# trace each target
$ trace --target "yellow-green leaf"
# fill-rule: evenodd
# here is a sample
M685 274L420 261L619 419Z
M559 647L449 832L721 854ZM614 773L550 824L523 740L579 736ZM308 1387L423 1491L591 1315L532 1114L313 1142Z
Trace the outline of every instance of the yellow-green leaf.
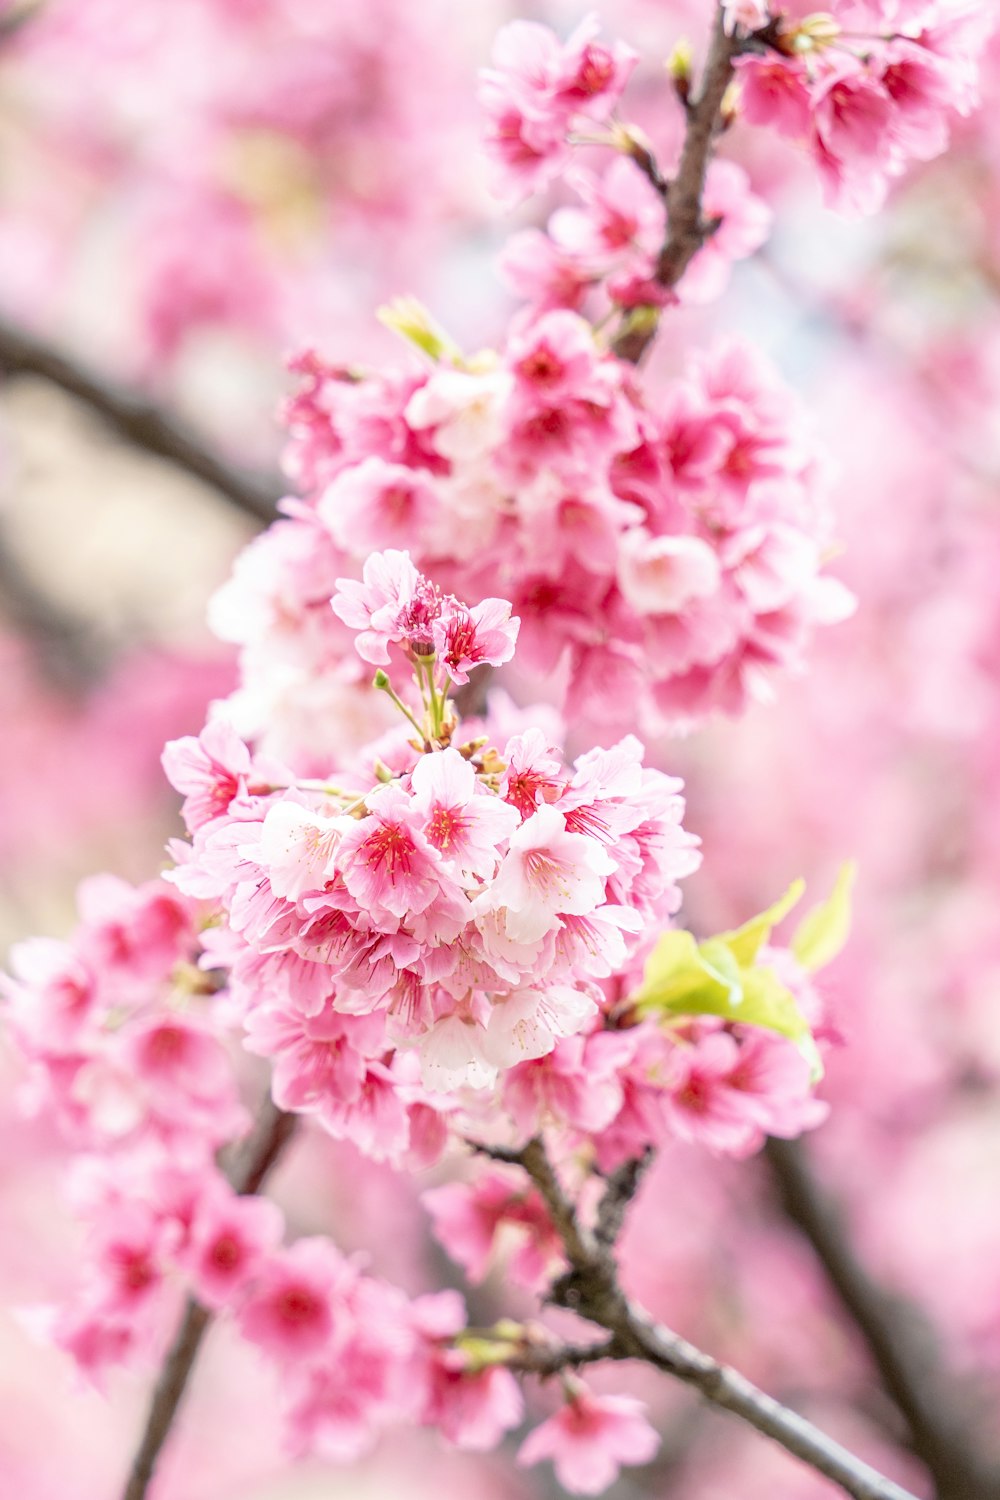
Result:
M828 964L841 950L849 935L851 915L851 891L857 868L853 861L842 866L830 897L808 912L794 934L791 945L792 951L803 967L809 970L816 970Z
M778 978L774 971L766 965L743 971L743 997L736 1019L743 1023L759 1026L779 1033L795 1041L810 1034L809 1025L799 1008L793 993Z
M754 963L759 950L769 939L773 929L801 899L805 889L804 880L796 879L781 898L764 911L733 931L720 934L718 940L726 944L740 965L745 967Z
M451 338L436 322L426 307L412 296L401 296L376 310L376 316L383 325L404 338L436 362L444 358L455 364L461 363L461 351Z
M683 1014L709 1013L728 1014L734 977L733 972L719 972L704 956L693 936L686 931L670 930L661 937L647 960L642 985L634 998L639 1009L660 1010Z

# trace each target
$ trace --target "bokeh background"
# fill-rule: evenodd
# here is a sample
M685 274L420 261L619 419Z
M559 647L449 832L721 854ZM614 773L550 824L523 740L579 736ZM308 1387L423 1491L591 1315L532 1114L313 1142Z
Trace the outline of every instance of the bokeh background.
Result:
M562 0L422 0L46 0L0 6L0 940L70 928L75 882L98 867L141 879L159 868L177 809L158 767L163 739L198 729L208 700L230 690L235 665L204 625L206 602L262 516L133 441L43 372L52 351L84 372L101 399L154 402L237 472L244 497L278 495L285 356L304 345L357 365L395 352L373 310L398 292L417 293L467 348L497 336L510 306L493 262L511 221L488 196L478 142L474 82L498 26L517 13L571 28L585 8ZM1000 523L1000 44L983 54L983 109L956 129L950 153L902 180L880 216L852 222L829 211L807 166L773 136L742 130L723 143L776 213L772 237L711 307L673 311L653 359L666 374L690 345L737 330L765 349L802 396L830 456L828 484L842 550L837 570L859 597L855 618L821 634L805 676L781 683L774 703L652 748L658 763L684 776L706 863L687 888L686 922L706 931L743 920L802 873L820 894L847 856L860 862L855 933L829 979L842 1045L823 1084L832 1117L806 1144L815 1181L924 1394L986 1465L1000 1461ZM802 1232L782 1208L773 1163L721 1163L679 1143L655 1168L624 1250L633 1287L660 1317L728 1359L917 1490L935 1494L908 1414ZM105 1393L82 1388L67 1361L34 1338L32 1310L72 1277L77 1233L60 1189L65 1160L44 1121L21 1118L16 1067L0 1053L0 1492L31 1500L114 1495L145 1403L148 1375L116 1376ZM315 1496L542 1496L558 1492L548 1474L448 1452L431 1438L398 1438L349 1473L286 1460L267 1376L218 1329L163 1470L162 1500L306 1500ZM414 1185L330 1145L299 1156L277 1184L297 1229L326 1227L412 1291L449 1275L428 1236ZM656 1381L648 1389L665 1438L660 1458L621 1482L620 1495L704 1500L823 1500L836 1490ZM701 46L712 16L707 0L604 0L601 20L644 55L630 109L668 160L681 126L661 68L680 35ZM500 1306L501 1277L480 1293L484 1310ZM986 1500L943 1485L940 1500Z

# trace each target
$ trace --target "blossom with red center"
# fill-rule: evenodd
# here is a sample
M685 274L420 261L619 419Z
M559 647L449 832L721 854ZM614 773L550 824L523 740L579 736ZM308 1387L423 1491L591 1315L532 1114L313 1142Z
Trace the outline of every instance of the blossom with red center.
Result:
M256 1274L266 1258L280 1243L283 1231L283 1215L276 1205L267 1199L253 1196L238 1196L219 1185L198 1202L189 1242L185 1247L182 1261L192 1279L195 1294L200 1302L215 1310L231 1304L234 1298Z
M529 729L522 734L513 736L508 742L506 749L507 764L501 783L501 794L526 818L536 810L540 801L550 802L556 800L566 783L566 773L561 763L556 757L546 735L539 729Z
M479 785L474 767L450 746L442 751L420 757L411 775L414 809L425 837L438 851L443 861L457 869L481 880L491 879L498 861L497 847L519 826L518 812L508 803Z
M403 548L417 544L434 524L441 503L428 473L373 456L341 471L324 492L317 506L318 516L341 548L357 557L367 557L369 553L389 547Z
M441 892L442 870L440 857L418 826L413 800L395 784L379 788L366 799L369 816L359 821L346 817L339 820L341 838L335 859L347 889L363 909L374 915L380 912L397 919L427 909Z
M434 627L434 641L448 675L455 684L467 684L469 671L483 665L499 666L510 660L514 653L520 622L517 617L512 617L510 603L504 599L487 598L471 609L456 602L450 603Z
M211 719L197 737L187 736L167 742L161 758L168 781L185 796L181 814L190 833L226 813L235 798L245 792L251 769L250 751L225 719Z
M240 1323L242 1334L279 1362L289 1364L315 1356L328 1345L335 1332L334 1302L345 1273L342 1258L327 1239L316 1237L299 1240L289 1248L271 1255L260 1271L253 1289L241 1312Z

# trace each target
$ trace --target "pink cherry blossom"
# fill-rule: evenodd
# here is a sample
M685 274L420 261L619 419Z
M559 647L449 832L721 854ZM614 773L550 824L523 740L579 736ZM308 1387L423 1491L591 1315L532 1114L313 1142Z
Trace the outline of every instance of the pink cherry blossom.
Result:
M510 837L508 851L489 892L478 899L477 908L480 912L502 911L506 932L517 941L532 942L555 926L560 913L585 912L601 902L605 877L615 872L615 863L599 845L581 835L567 832L565 818L555 808L543 804Z
M335 1333L334 1298L343 1274L340 1259L327 1240L318 1237L298 1241L288 1249L272 1254L256 1275L254 1287L239 1316L242 1335L286 1367L315 1356L328 1345Z
M478 792L474 767L453 748L447 748L438 754L422 756L411 775L414 809L424 836L446 862L481 880L490 880L495 872L498 845L512 834L519 822L516 810L498 797Z
M232 1304L235 1297L253 1278L268 1256L282 1240L283 1217L276 1205L265 1199L237 1196L223 1192L213 1192L199 1202L190 1238L183 1255L183 1263L191 1276L195 1295L206 1306L216 1309Z
M644 1406L639 1400L625 1396L595 1396L580 1385L556 1415L540 1425L526 1438L519 1451L518 1463L531 1465L547 1458L552 1460L559 1481L570 1493L597 1494L614 1482L622 1464L643 1464L653 1457L659 1445L659 1437L644 1415Z

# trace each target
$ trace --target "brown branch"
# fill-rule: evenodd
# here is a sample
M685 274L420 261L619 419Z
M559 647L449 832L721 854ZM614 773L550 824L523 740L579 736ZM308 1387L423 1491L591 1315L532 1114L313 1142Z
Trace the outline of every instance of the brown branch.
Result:
M0 368L10 375L35 376L55 385L92 409L126 442L168 461L216 490L238 509L259 521L272 521L281 491L280 481L234 467L214 453L191 427L129 390L99 376L5 319L0 318Z
M518 1373L535 1375L541 1379L546 1379L570 1369L574 1369L615 1357L615 1342L613 1337L596 1343L579 1345L560 1344L533 1346L529 1344L521 1351L504 1362L509 1369Z
M667 210L667 235L656 264L655 280L666 289L674 288L697 252L713 230L702 218L702 203L706 174L716 137L722 125L722 104L733 75L733 62L745 43L725 30L723 9L718 7L698 96L685 102L686 128L677 174L665 184L651 157L641 145L633 154L638 164L664 196ZM636 319L627 318L613 345L615 354L629 362L638 364L657 331L655 317L649 309L641 309L647 316Z
M863 1266L849 1240L841 1212L817 1182L802 1143L770 1139L765 1154L784 1213L811 1244L836 1295L861 1336L883 1384L909 1428L912 1452L925 1464L934 1481L939 1500L994 1500L1000 1493L1000 1469L988 1466L977 1451L967 1424L961 1419L948 1378L940 1367L937 1342L919 1308L879 1286Z
M145 1500L157 1461L172 1427L203 1339L211 1321L212 1314L192 1298L188 1298L179 1327L166 1357L154 1389L145 1426L122 1495L122 1500ZM297 1118L278 1109L269 1098L261 1110L250 1135L246 1138L227 1175L237 1193L248 1195L258 1191L294 1132Z
M98 677L107 657L106 644L98 640L96 633L88 623L50 598L7 546L5 537L0 531L0 610L29 643L46 677L60 690L74 694L83 690Z
M621 1291L612 1248L581 1222L538 1138L519 1151L491 1147L479 1148L495 1159L519 1163L538 1187L562 1241L571 1268L552 1286L549 1299L606 1329L612 1337L604 1346L608 1359L640 1359L698 1390L712 1405L728 1410L839 1486L855 1500L916 1500L910 1493L883 1476L802 1417L773 1399L731 1368L720 1363L672 1331L654 1322Z

